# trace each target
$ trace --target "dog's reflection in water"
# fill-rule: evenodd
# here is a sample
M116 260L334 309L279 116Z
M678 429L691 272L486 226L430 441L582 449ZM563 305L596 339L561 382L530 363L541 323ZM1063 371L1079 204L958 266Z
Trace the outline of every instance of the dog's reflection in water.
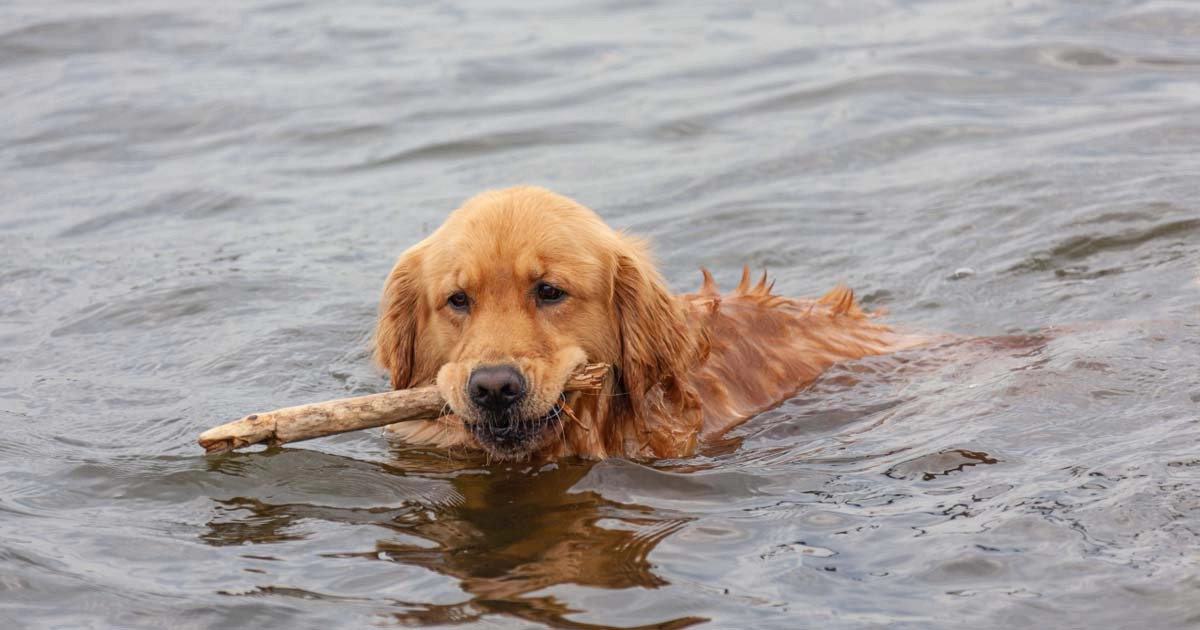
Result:
M443 459L413 451L396 452L398 469L428 471L453 487L454 500L424 502L386 513L297 503L273 504L244 497L218 501L226 518L211 522L205 540L216 545L280 542L296 537L294 523L313 518L358 525L370 523L404 534L390 539L382 535L373 550L349 551L337 556L389 561L425 568L457 579L470 600L448 605L404 601L392 614L399 623L415 625L461 623L497 614L566 629L601 627L571 620L572 613L581 612L542 590L565 584L607 589L654 588L667 584L654 570L647 557L659 542L680 528L687 521L664 518L646 507L613 503L592 492L569 492L588 471L591 464L561 462L530 470L514 466L466 468L461 460L448 467ZM682 628L705 620L697 617L683 617L650 624L645 628ZM352 463L356 468L375 466L361 461ZM379 475L395 468L380 466Z
M452 482L463 497L462 503L411 527L407 532L437 544L433 549L399 543L379 542L379 550L395 560L425 567L460 579L462 588L473 596L472 601L443 610L431 609L401 615L411 622L445 621L445 612L455 619L491 613L504 613L561 627L589 627L564 618L573 611L550 595L528 595L562 583L618 590L633 587L654 588L667 583L654 572L647 556L659 541L683 526L684 520L662 520L645 507L613 504L591 492L573 494L568 490L589 470L588 465L558 463L533 471L506 469L457 475ZM650 627L683 627L702 620L689 618Z

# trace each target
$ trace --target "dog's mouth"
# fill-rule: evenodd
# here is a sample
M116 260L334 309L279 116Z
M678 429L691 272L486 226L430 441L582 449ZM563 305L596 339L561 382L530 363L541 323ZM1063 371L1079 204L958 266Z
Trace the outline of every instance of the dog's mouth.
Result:
M520 459L531 453L549 437L561 424L565 412L561 398L548 411L541 415L533 418L521 417L515 409L483 414L477 421L468 423L468 428L481 445L495 456L504 459Z

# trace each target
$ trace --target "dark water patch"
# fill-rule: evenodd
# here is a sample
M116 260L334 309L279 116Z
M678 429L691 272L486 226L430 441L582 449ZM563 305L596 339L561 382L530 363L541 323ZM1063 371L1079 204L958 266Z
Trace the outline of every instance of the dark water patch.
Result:
M1084 235L1069 237L1047 251L1035 255L1028 260L1013 267L1007 271L1019 273L1044 271L1053 269L1066 274L1072 273L1070 268L1064 269L1058 266L1069 262L1086 260L1102 254L1138 248L1156 241L1165 240L1176 242L1188 242L1192 235L1200 231L1200 220L1184 219L1154 225L1140 229L1127 229L1117 233Z
M1177 68L1183 71L1190 71L1194 68L1200 65L1200 57L1177 57L1173 58L1159 57L1143 57L1136 60L1138 63L1147 66L1173 69Z
M526 114L533 112L543 115L587 105L613 98L614 94L639 85L637 80L610 80L599 86L589 84L579 85L565 85L559 90L550 93L538 91L520 92L510 95L497 95L482 102L474 102L468 99L457 101L435 109L420 107L407 113L406 119L414 123L475 118L486 120L491 117ZM394 86L385 86L384 91L372 90L372 94L365 94L364 98L386 102L399 95L388 93L398 88Z
M414 162L455 158L471 158L512 151L523 148L546 145L568 145L586 142L603 134L605 126L586 123L578 123L557 127L545 127L526 130L484 134L458 140L438 142L371 158L360 164L321 171L326 173L341 172L347 173L373 169L398 167Z
M490 55L484 58L469 60L459 65L456 80L474 88L480 85L494 85L513 86L530 84L546 80L590 63L603 62L604 58L618 56L618 50L612 46L604 44L598 45L579 44L568 46L550 47L534 49L531 53L514 56Z
M1051 59L1066 66L1088 69L1093 69L1119 65L1122 61L1112 55L1097 49L1077 48L1070 48L1050 53Z
M1002 95L1011 98L1014 94L1031 93L1045 94L1049 92L1066 95L1075 89L1069 84L1036 81L1033 77L987 77L945 73L932 73L912 74L891 73L852 79L835 84L799 90L772 96L729 112L730 116L761 114L812 107L830 102L838 102L854 96L875 98L889 94L920 94L924 99L939 96L965 96L979 98L989 94Z
M62 231L60 237L75 237L96 232L110 232L116 229L125 229L129 223L139 223L159 217L170 218L201 219L225 212L251 207L255 203L252 199L226 191L216 190L197 189L178 191L164 194L146 203L127 209L105 214L82 221Z
M287 128L280 133L280 140L291 143L314 145L318 147L340 146L349 143L368 140L376 140L387 137L392 131L391 126L380 124L367 124L343 125L335 123L326 125L314 124L310 121L304 121L303 125Z
M43 168L75 162L135 163L141 160L168 157L179 154L191 155L221 149L246 138L249 128L275 119L278 114L265 109L228 102L199 102L188 97L175 104L157 103L125 94L126 100L93 104L58 106L48 113L47 120L32 132L15 138L11 145L16 163L25 168Z
M142 13L124 15L83 17L36 22L0 34L0 58L3 65L60 59L71 56L98 55L142 48L155 48L161 32L196 27L201 23L170 13Z
M9 288L9 285L43 277L48 270L44 268L23 268L0 273L0 288Z
M115 329L131 329L144 330L180 324L199 318L213 309L214 304L224 304L247 309L255 300L274 299L285 293L291 294L291 288L282 283L273 283L262 279L231 278L223 282L148 291L123 299L86 307L77 315L51 331L51 337L105 334ZM206 320L203 325L219 325L218 321Z
M1101 20L1100 24L1115 31L1160 37L1188 39L1200 35L1200 12L1181 7L1157 8L1152 7L1146 8L1138 7Z
M702 135L710 130L705 124L696 120L689 120L685 119L672 121L658 125L652 128L651 134L655 139L665 141L687 139L691 139Z

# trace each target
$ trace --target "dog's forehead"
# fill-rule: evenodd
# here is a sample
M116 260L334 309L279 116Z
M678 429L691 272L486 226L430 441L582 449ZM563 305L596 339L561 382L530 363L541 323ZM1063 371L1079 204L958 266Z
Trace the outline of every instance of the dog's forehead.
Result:
M581 289L592 287L599 291L611 274L616 234L591 211L568 199L539 189L514 193L507 190L472 199L453 213L431 239L434 267L448 272L447 282L461 288L488 286L499 289L501 285L515 284L521 288L539 279L549 279Z
M582 285L594 286L604 284L604 278L610 274L611 265L589 243L570 238L558 239L549 237L541 239L515 238L497 242L478 243L473 246L452 248L451 263L441 268L451 271L453 283L462 288L491 287L500 290L510 284L522 289L532 283L541 280L582 288Z

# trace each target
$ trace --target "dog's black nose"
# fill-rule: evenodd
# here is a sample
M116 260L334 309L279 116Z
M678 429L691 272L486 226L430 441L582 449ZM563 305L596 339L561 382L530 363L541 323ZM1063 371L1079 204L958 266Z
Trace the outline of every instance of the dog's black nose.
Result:
M486 366L477 368L469 376L467 387L469 397L472 402L482 408L497 412L506 410L511 407L524 396L526 390L524 378L513 366Z

